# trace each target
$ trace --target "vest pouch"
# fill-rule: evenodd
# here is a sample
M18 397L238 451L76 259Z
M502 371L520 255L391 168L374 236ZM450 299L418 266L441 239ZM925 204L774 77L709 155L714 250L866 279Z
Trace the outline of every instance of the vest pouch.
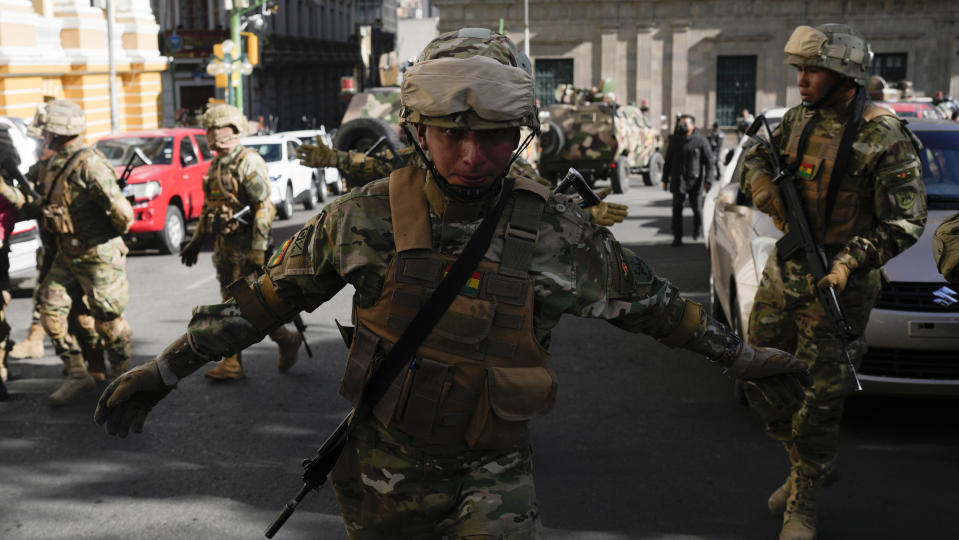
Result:
M492 328L495 314L495 304L488 301L470 298L458 295L440 320L434 327L432 332L444 338L459 343L475 346L484 341L489 335Z
M42 209L43 222L44 228L57 234L74 234L74 229L68 206L61 204L55 203L46 205Z
M555 402L557 383L552 371L545 367L488 367L486 385L478 401L464 438L471 449L506 449L515 445L525 431L528 421L535 416L542 415L551 410Z
M386 356L380 347L381 339L363 325L357 325L345 371L341 381L340 394L351 403L354 407L358 405L365 387L371 376L373 371ZM373 416L379 420L384 427L388 427L393 419L397 405L400 401L410 371L408 368L402 370L375 406L372 412Z

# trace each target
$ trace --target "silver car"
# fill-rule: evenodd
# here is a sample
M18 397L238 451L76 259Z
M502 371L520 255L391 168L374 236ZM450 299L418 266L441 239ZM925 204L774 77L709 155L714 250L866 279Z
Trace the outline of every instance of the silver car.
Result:
M929 212L925 232L916 244L883 266L884 283L878 306L872 311L865 333L869 349L859 370L863 388L868 393L923 395L959 395L959 285L948 285L937 271L931 253L931 238L937 226L959 209L959 123L945 121L914 119L908 125L923 143L921 158ZM713 315L727 320L742 336L748 332L748 318L762 271L780 233L767 215L753 208L739 190L739 173L743 159L740 153L731 182L720 188L715 198L715 213L707 241L711 268L710 284Z

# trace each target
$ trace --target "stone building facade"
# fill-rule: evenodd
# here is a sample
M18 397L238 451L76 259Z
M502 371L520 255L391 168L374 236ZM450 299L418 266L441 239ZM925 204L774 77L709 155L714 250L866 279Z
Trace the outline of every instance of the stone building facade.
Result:
M949 0L920 0L912 3L901 0L670 0L529 0L530 54L535 64L540 101L548 101L551 83L570 82L578 86L591 86L608 77L615 78L620 103L648 101L651 118L669 118L680 112L694 114L702 126L716 119L728 127L741 108L761 111L769 107L794 105L799 102L793 69L784 64L783 46L795 25L843 22L852 25L868 39L877 55L872 71L894 80L904 78L913 81L915 89L931 97L937 90L959 97L959 3ZM495 28L503 17L506 33L523 48L524 0L432 0L440 10L440 31L446 31L465 26Z
M72 99L84 109L87 128L83 136L89 141L93 141L110 132L111 124L107 38L107 24L105 10L89 0L0 0L0 115L32 120L37 105L43 102L45 96ZM157 127L159 119L159 98L161 91L161 74L166 68L166 59L159 54L157 43L158 27L148 0L115 0L114 64L117 76L117 129L122 131Z

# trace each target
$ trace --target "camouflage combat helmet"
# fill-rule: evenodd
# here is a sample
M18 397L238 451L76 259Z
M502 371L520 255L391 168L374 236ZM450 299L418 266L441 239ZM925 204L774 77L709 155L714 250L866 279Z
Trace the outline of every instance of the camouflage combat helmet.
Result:
M869 65L874 55L868 43L850 26L843 24L824 24L814 28L803 25L796 28L785 45L786 63L797 66L817 66L850 78L859 86L865 86Z
M37 107L33 121L28 127L27 130L28 135L33 137L42 138L42 132L45 128L47 117L47 110L46 112L47 103L41 103Z
M220 103L209 106L201 118L201 124L205 129L218 128L229 126L233 126L237 134L243 134L247 128L247 119L239 109L231 105Z
M530 60L506 36L481 28L465 28L440 35L428 44L412 66L406 70L402 86L401 99L403 107L400 113L401 121L405 123L476 129L494 129L526 126L538 133L540 127L535 102L535 91Z
M58 135L69 136L77 135L85 130L85 118L84 113L80 106L68 99L58 99L50 101L46 105L46 118L42 130Z

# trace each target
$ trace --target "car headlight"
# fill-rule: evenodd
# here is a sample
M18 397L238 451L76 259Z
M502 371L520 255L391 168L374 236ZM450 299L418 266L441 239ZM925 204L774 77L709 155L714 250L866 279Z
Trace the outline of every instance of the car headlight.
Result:
M751 241L751 250L754 267L758 283L761 279L762 274L770 254L776 246L776 240L772 238L763 236L756 238Z
M125 197L133 196L135 203L144 203L154 199L162 193L162 187L159 182L151 180L146 182L127 184L122 190Z

